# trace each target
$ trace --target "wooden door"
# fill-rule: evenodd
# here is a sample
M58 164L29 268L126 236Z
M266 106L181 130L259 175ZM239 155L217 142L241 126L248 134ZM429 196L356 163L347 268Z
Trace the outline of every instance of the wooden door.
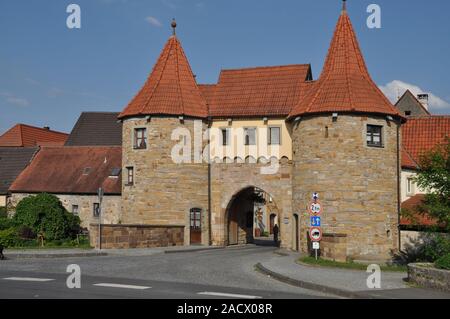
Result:
M273 229L276 215L275 214L271 214L270 217L270 235L274 234L273 233Z
M294 249L299 252L299 223L298 216L296 213L294 216L294 223L295 231L294 229L295 235L294 233L295 239Z
M201 209L194 208L190 210L190 244L201 244Z
M228 243L229 245L233 245L238 244L238 216L236 208L232 208L234 209L230 212L229 228L228 233Z

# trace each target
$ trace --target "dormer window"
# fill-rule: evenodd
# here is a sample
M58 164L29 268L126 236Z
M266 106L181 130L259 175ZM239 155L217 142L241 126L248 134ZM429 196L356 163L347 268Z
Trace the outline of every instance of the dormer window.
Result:
M135 128L134 131L134 149L146 149L147 147L147 141L146 128Z

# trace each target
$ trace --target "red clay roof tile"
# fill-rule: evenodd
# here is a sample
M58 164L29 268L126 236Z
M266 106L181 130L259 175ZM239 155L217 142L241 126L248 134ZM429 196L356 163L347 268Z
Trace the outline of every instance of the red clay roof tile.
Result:
M159 58L145 84L124 110L120 113L119 118L143 115L183 115L202 118L206 118L208 115L206 103L197 85L188 61L180 43L176 36L171 36L165 46Z
M214 117L253 116L287 116L299 99L304 88L304 82L311 79L311 72L310 65L293 65L247 68L242 69L222 70L220 74L218 84L214 86L202 86L200 87L208 103L210 116Z
M121 194L121 174L117 177L109 177L113 168L121 168L121 164L122 150L121 146L109 146L105 147L97 146L90 146L88 147L44 147L37 154L29 166L24 169L11 186L9 190L12 192L36 193L45 192L59 194L96 194L98 188L103 186L105 194ZM90 168L87 175L85 169Z
M444 142L446 137L450 137L450 116L422 116L420 117L409 117L407 122L402 127L402 143L403 147L412 158L413 161L420 164L420 156L437 145Z
M411 215L412 213L412 219L405 216L400 216L400 225L407 226L415 225L416 226L431 226L436 225L436 220L434 220L427 215L419 212L418 208L423 202L425 195L421 194L418 194L405 201L401 204L401 208L408 210Z
M17 124L2 135L0 137L0 147L28 147L50 145L59 146L63 146L68 137L68 134L51 130L45 128L41 128L23 124Z
M337 112L370 113L396 116L402 118L400 114L383 94L371 78L369 74L348 14L343 10L337 24L336 28L320 78L315 84L313 89L301 100L289 114L289 118L305 114Z

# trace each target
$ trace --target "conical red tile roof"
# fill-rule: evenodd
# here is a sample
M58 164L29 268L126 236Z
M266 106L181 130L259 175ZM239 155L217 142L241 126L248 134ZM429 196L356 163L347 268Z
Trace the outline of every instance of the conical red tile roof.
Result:
M384 95L373 81L370 76L368 71L349 17L345 9L344 9L338 21L336 28L320 78L306 96L302 99L298 103L289 114L289 118L306 114L310 114L336 112L371 113L396 116L401 118L402 116Z
M207 105L198 87L188 61L183 50L180 42L174 34L169 39L145 84L124 110L120 113L119 118L143 115L180 115L204 118L208 117Z

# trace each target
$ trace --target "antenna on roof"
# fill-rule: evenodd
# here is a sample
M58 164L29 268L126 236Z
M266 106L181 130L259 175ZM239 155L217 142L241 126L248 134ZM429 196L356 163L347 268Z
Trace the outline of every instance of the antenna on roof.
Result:
M173 18L172 21L171 26L173 30L173 34L175 37L176 33L176 29L177 25L175 18Z

